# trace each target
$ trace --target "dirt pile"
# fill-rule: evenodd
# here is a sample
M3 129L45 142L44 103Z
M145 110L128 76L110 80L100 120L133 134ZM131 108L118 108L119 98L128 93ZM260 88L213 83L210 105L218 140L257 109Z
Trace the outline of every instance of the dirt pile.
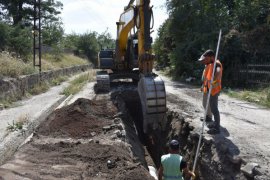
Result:
M32 139L21 147L14 157L0 168L0 179L125 179L129 180L152 179L148 172L137 159L135 159L130 151L130 146L123 141L124 137L121 133L123 129L118 118L114 118L118 111L111 101L105 99L94 101L83 99L79 99L71 105L55 111L38 129L34 134Z

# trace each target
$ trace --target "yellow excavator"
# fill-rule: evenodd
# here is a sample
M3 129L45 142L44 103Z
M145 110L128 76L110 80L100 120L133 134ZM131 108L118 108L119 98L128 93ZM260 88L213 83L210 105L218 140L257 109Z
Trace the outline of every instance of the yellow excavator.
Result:
M100 51L98 57L98 64L101 71L98 71L96 77L97 81L96 88L97 91L101 90L108 91L110 90L110 83L116 79L131 79L136 82L138 82L138 91L142 108L143 118L143 127L144 133L148 133L150 130L154 130L160 127L164 120L166 111L166 95L164 83L162 79L152 71L154 63L155 57L152 52L151 44L152 44L151 32L153 27L153 21L154 23L152 6L150 6L150 0L137 0L134 5L135 0L130 0L129 4L124 8L124 12L120 16L119 21L116 23L117 27L116 49L108 49Z

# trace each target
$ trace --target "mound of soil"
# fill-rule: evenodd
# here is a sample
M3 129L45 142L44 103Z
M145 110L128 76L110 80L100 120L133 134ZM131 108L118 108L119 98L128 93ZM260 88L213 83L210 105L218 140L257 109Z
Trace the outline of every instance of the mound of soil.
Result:
M114 122L112 117L117 113L117 108L113 105L111 101L104 100L94 101L83 99L79 99L74 103L61 109L56 110L37 130L30 142L22 146L15 155L13 159L0 167L0 179L90 179L121 179L130 180L153 179L148 172L138 160L131 153L129 145L119 139L112 139L111 137L117 129L112 129L104 131L104 126L111 126Z
M94 133L99 133L102 131L102 127L112 123L111 121L113 116L117 113L116 107L109 101L100 100L94 101L89 100L80 98L72 104L57 110L40 126L38 130L38 134L49 136L60 137L84 138L91 137L91 133L96 132Z

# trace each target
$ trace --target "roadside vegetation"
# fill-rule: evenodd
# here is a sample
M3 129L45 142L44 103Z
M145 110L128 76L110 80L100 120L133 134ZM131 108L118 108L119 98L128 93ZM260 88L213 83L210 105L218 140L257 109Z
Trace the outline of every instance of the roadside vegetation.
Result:
M25 93L25 97L17 95L18 96L8 97L4 100L0 100L0 104L2 107L3 108L8 108L16 106L17 104L13 102L16 102L23 99L23 98L32 96L33 95L37 95L46 92L50 87L60 85L60 84L68 79L68 76L62 76L55 78L50 81L43 81L36 85L27 92Z
M0 53L0 78L3 77L13 77L13 78L17 77L21 75L25 75L30 74L37 72L33 66L33 64L29 62L24 62L22 59L16 58L13 57L6 52L2 53Z
M236 98L250 102L254 103L270 108L270 87L266 87L268 88L262 88L247 90L230 90L232 89L225 90L225 93L230 96Z
M157 37L154 44L154 50L157 58L157 62L160 67L164 68L168 67L171 76L187 78L191 76L199 79L204 67L197 60L205 50L210 49L216 50L219 31L221 28L223 33L220 46L219 57L224 67L223 81L226 82L227 86L233 84L232 80L236 78L234 72L237 66L249 63L257 63L262 62L269 63L269 57L270 47L269 43L270 35L270 0L252 1L229 1L225 0L217 1L211 0L207 1L173 0L167 0L166 5L169 17L159 28Z
M7 52L2 52L4 53L0 53L0 78L3 77L10 77L14 78L18 77L22 75L27 75L35 73L38 73L38 69L33 67L33 63L32 60L30 61L25 62L21 59L14 57L13 57ZM73 55L71 54L61 54L61 59L55 59L53 55L51 54L44 54L41 61L42 61L42 71L54 70L56 69L74 66L80 65L89 64L89 61Z
M15 131L22 131L23 133L23 126L29 122L29 116L28 114L24 114L20 116L19 117L19 118L14 121L14 119L11 125L9 122L8 125L6 129L8 131L14 132Z
M94 80L95 76L95 74L93 70L91 71L86 74L81 75L75 79L70 82L70 85L63 90L62 94L67 95L65 96L73 95L79 92L87 83L87 82L92 81Z

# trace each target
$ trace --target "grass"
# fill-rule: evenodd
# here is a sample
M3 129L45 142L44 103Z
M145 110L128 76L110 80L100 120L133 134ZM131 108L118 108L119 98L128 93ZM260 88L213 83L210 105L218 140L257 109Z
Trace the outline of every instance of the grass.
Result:
M7 77L16 78L22 75L26 75L36 73L38 73L38 69L33 67L33 63L31 58L27 63L20 59L12 57L8 52L2 52L0 55L0 78ZM90 64L87 60L77 57L71 54L63 54L56 59L54 55L48 54L44 54L42 58L42 71L44 71L79 65ZM45 92L52 86L60 85L62 81L66 81L68 77L64 76L58 77L49 82L42 82L31 89L26 94L28 95L36 95ZM0 101L0 106L5 108L9 108L14 106L14 102L22 99L24 97L18 96L8 97Z
M70 85L63 90L62 94L67 95L65 96L73 95L79 92L85 85L88 81L93 81L94 79L94 71L90 71L89 73L81 75L75 79L70 82Z
M63 54L59 60L59 58L55 58L55 56L51 54L44 54L43 57L43 61L42 68L45 72L45 70L50 70L62 68L69 67L77 65L82 65L89 64L89 62L85 59L80 58L71 54Z
M231 96L232 97L244 100L250 102L254 103L270 108L270 87L265 88L252 89L246 90L233 90L229 89L225 91L227 95Z
M29 115L27 114L23 114L25 115L21 115L16 121L15 123L13 120L12 124L8 123L8 125L6 129L9 131L14 132L14 131L18 131L23 129L23 125L28 123L29 121Z
M40 82L41 83L35 85L34 87L29 90L29 93L32 95L37 95L47 91L50 87L50 85L47 81L44 81Z
M10 108L15 106L14 102L15 102L22 99L22 97L17 96L15 97L8 97L4 100L0 100L0 105L4 108Z
M27 63L20 59L12 57L9 53L5 52L4 53L0 53L0 78L3 77L11 77L16 78L22 75L26 75L36 73L38 72L38 69L33 67L33 63L31 57L30 58ZM43 54L42 59L42 71L46 71L51 70L79 65L89 64L89 62L85 59L80 58L71 54L62 54L59 58L55 58L55 56L51 54Z
M15 78L21 75L31 74L36 72L38 71L34 69L32 63L26 63L24 62L20 59L14 58L8 54L6 53L0 53L0 75L3 76L11 77Z

